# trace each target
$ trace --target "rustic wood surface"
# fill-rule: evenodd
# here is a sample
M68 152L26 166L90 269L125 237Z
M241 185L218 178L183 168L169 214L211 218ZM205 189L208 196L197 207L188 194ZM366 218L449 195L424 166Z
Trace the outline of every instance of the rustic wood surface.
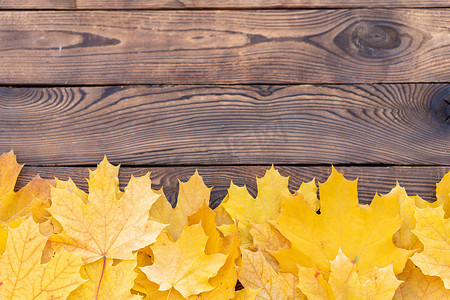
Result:
M377 192L381 194L387 193L396 185L396 181L405 188L409 195L419 195L427 201L435 201L436 183L440 181L444 174L450 170L450 166L446 167L360 167L354 166L348 167L336 166L337 170L345 175L347 179L352 180L358 178L359 199L361 203L369 203ZM256 196L256 176L261 177L270 166L211 166L207 167L198 167L199 174L203 177L206 185L214 187L211 196L212 207L218 205L226 195L231 179L236 184L241 186L245 184L252 195ZM119 175L120 185L123 190L131 175L142 176L151 170L152 188L158 189L164 186L164 191L169 201L174 204L176 200L178 191L178 178L185 183L194 172L196 167L159 167L137 168L121 167ZM62 180L67 180L70 176L80 189L88 190L86 178L89 176L87 167L29 167L25 166L18 179L17 189L22 187L37 174L44 178L51 179L55 176ZM286 166L276 167L283 176L290 176L290 190L294 191L299 188L301 182L309 181L314 178L320 182L325 182L331 171L331 167L311 166L306 167Z
M450 94L450 84L404 84L397 85L247 86L168 86L40 88L14 88L0 87L0 153L13 149L25 163L38 165L62 165L95 164L106 154L113 162L131 165L144 165L279 164L365 164L450 165L450 104L445 97Z
M406 0L381 0L377 1L369 0L229 0L225 1L209 0L156 0L135 0L131 1L127 0L0 0L0 9L109 9L188 9L211 8L233 9L238 8L314 8L333 7L333 8L372 7L450 7L448 0L424 0L420 1Z
M234 0L224 1L202 0L97 0L0 0L0 153L15 149L19 162L27 164L19 177L18 189L39 172L44 178L72 178L82 189L87 189L88 166L93 169L106 153L111 162L123 164L120 175L122 189L132 173L140 176L150 170L155 189L164 185L169 200L174 204L178 188L177 177L185 182L197 167L208 186L213 186L212 202L215 206L224 198L231 179L239 185L247 184L252 195L256 193L255 175L261 177L272 162L278 166L282 174L291 176L291 190L314 177L322 182L326 180L333 164L350 179L359 178L360 201L369 203L375 192L386 193L398 182L411 194L419 194L429 202L435 199L435 185L450 168L450 3L446 0L379 0Z
M450 9L337 9L333 10L210 10L178 11L0 11L0 85L58 85L141 84L241 84L353 83L448 82L450 77Z

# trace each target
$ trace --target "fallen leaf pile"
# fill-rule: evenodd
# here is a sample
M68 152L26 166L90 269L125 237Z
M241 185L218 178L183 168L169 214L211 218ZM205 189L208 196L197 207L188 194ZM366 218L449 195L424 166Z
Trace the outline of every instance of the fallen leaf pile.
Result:
M450 171L436 186L437 201L429 203L416 196L410 197L399 184L386 195L376 195L370 205L359 205L356 181L348 181L334 167L327 181L316 185L315 180L304 183L293 193L288 188L288 179L272 167L257 182L258 191L255 198L244 188L231 183L227 196L217 208L211 210L209 203L211 190L197 172L186 182L179 182L178 204L173 208L167 200L163 190L152 190L149 173L141 177L131 177L124 191L119 190L118 167L109 163L106 158L88 175L89 192L79 189L73 181L47 180L36 177L18 192L14 190L21 167L12 151L0 156L0 299L304 299L450 299Z

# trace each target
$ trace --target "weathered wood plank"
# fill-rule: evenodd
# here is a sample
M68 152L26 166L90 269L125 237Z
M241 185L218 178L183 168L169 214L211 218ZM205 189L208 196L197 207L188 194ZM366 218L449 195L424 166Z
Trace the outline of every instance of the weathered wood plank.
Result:
M448 1L440 0L427 0L423 1L401 0L396 1L392 0L370 1L372 0L229 0L225 1L211 0L161 0L157 1L139 0L130 1L120 0L77 0L77 6L80 8L98 8L131 9L174 8L178 9L189 8L312 8L331 7L335 8L368 7L449 7Z
M401 186L405 186L409 195L418 194L428 201L436 200L435 193L436 183L440 181L444 174L450 170L450 166L445 167L336 167L341 172L350 180L358 179L359 200L363 203L369 203L376 192L384 194L394 187L397 180ZM199 173L204 179L207 186L213 186L211 201L214 206L221 202L227 191L231 178L235 184L242 186L246 184L251 194L256 195L256 183L255 176L262 177L269 166L233 166L203 167L198 167ZM122 167L119 176L121 188L125 187L131 175L140 176L151 170L152 187L160 189L162 185L170 202L175 203L178 191L178 180L187 181L194 172L196 167L164 167L132 168ZM88 178L88 168L72 167L24 167L18 181L18 187L22 187L38 173L44 178L52 178L56 177L62 180L67 180L70 176L78 186L87 191L87 181L83 178ZM291 191L298 189L302 181L309 181L315 178L320 182L325 182L331 171L331 167L288 167L282 166L277 168L283 176L290 176L290 187Z
M0 9L76 9L76 0L0 0Z
M390 85L277 86L155 86L36 88L14 88L0 87L0 152L6 152L13 148L22 160L33 165L65 165L96 164L106 154L114 162L130 165L153 165L284 164L367 164L448 165L450 161L450 117L449 84L394 84Z
M347 10L294 10L172 11L0 11L0 84L90 85L103 84L141 84L304 83L448 82L450 75L450 9L353 9Z
M171 0L135 0L131 1L123 0L0 0L0 9L100 9L161 9L220 8L226 9L239 8L324 8L322 7L335 8L370 7L449 7L448 0L424 0L420 1L406 0L381 0L377 1L369 0L229 0L225 1L209 0L179 0L175 1Z

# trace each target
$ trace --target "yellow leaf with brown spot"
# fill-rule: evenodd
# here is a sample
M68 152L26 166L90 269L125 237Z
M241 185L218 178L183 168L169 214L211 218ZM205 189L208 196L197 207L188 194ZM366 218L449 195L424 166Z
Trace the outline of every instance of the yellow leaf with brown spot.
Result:
M81 276L87 281L69 294L68 300L85 299L134 299L137 297L131 294L131 289L134 285L134 281L137 275L134 271L137 263L136 260L116 260L108 258L104 258L83 266L80 271ZM142 297L138 297L138 299L142 299Z
M70 292L84 282L79 273L79 270L82 265L81 255L70 253L63 250L56 254L51 261L45 264L41 264L41 255L48 238L40 234L38 225L30 218L22 222L22 223L17 229L10 229L5 252L0 258L0 299L64 299L68 296Z
M119 167L114 167L105 158L95 171L90 171L89 188L89 193L86 197L78 191L73 191L71 183L58 182L57 187L52 189L52 205L49 209L53 217L59 221L63 228L62 233L52 235L49 240L53 248L62 248L81 253L85 263L91 263L103 257L128 260L134 259L133 251L144 247L154 242L165 225L160 223L148 220L149 209L159 196L151 188L151 182L148 174L141 177L131 177L130 181L124 192L119 191L118 175Z
M338 255L331 263L331 270L328 282L323 278L321 273L315 268L311 268L299 267L299 286L302 292L306 294L311 299L371 299L375 300L382 299L391 299L401 282L395 276L393 270L392 265L382 268L375 268L362 276L357 275L355 262L347 258L343 252L339 249Z
M428 276L423 274L419 267L415 266L410 260L407 263L403 272L398 275L398 279L404 281L396 291L393 299L398 300L407 299L405 300L428 299L441 299L446 300L450 299L450 290L446 289L441 279L436 276Z
M266 261L263 255L260 251L255 252L245 249L241 249L243 264L239 272L239 280L245 288L256 289L260 289L255 299L306 299L306 297L297 286L298 282L298 279L296 275L289 273L276 273Z
M175 243L166 233L162 233L151 247L154 257L154 263L149 266L141 267L141 269L147 276L149 280L159 285L159 291L167 291L173 288L180 292L185 298L207 291L211 291L214 287L209 283L209 279L217 274L219 270L225 263L228 256L220 253L205 255L205 249L208 238L200 224L190 226L185 227L180 237Z
M414 254L411 258L415 265L419 267L425 275L434 276L439 276L442 280L446 288L450 290L450 219L444 219L444 212L442 206L434 207L428 206L422 209L417 208L415 213L416 223L416 227L412 232L417 236L424 246L424 250L422 252Z
M387 197L376 196L369 207L363 210L358 206L357 185L356 181L348 181L333 168L332 173L327 181L319 186L321 206L321 215L317 214L311 210L301 195L293 196L284 193L280 216L276 220L270 222L291 242L292 248L272 252L280 264L280 270L297 273L297 265L304 267L317 267L327 280L330 269L330 263L337 255L340 247L346 256L357 260L356 270L359 275L367 273L375 267L382 268L394 263L394 270L396 274L401 272L412 251L398 248L393 244L392 238L395 233L400 228L402 221L399 215L399 206L398 201L392 201Z

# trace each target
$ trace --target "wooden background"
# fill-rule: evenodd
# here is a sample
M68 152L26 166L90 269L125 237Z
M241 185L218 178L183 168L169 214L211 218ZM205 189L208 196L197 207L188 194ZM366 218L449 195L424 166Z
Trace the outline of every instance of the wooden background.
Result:
M386 193L398 182L411 194L418 194L430 201L435 199L435 185L450 168L450 3L446 0L353 1L349 0L96 0L0 0L0 152L15 151L20 163L27 163L19 179L18 188L38 173L45 177L72 178L80 187L87 188L88 167L94 168L106 153L111 163L122 163L122 187L132 174L140 175L150 170L155 187L163 185L172 203L176 200L178 178L185 182L197 167L209 186L215 186L212 196L214 205L223 199L231 178L237 184L245 184L255 193L255 176L262 176L272 163L285 175L291 175L291 190L314 177L323 182L329 175L332 163L351 180L359 176L360 201L368 203L376 192Z

